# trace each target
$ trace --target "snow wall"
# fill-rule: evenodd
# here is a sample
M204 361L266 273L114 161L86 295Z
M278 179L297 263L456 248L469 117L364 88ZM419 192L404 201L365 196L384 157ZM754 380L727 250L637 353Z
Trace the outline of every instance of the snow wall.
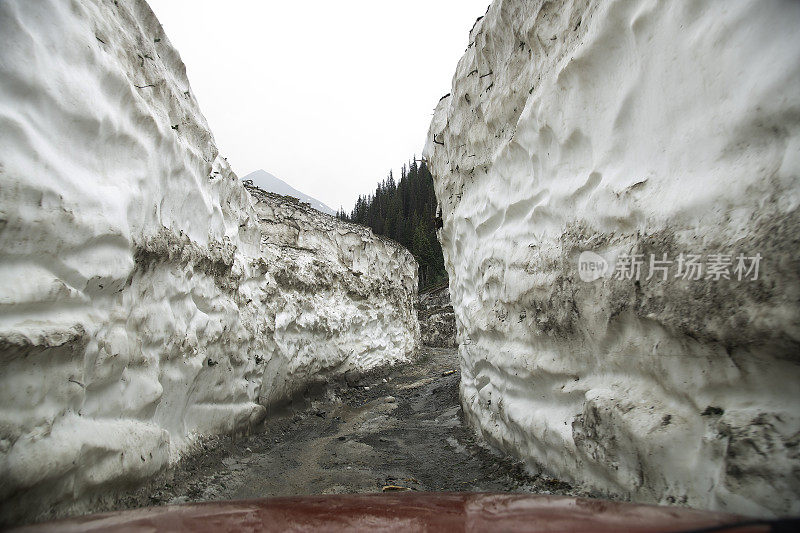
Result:
M284 400L312 381L408 359L416 350L420 335L414 309L417 283L416 264L410 253L360 227L339 222L289 198L247 191L220 156L188 83L184 66L145 1L5 0L0 7L0 359L0 524L79 510L90 500L157 474L205 435L242 431L261 420L270 404Z
M496 0L471 30L468 47L456 70L451 93L439 102L425 146L445 224L440 232L457 322L462 373L461 400L469 423L493 445L526 460L530 467L601 492L648 502L671 503L760 515L800 513L800 34L800 3L723 0L697 2ZM584 282L578 262L584 250L598 254L586 267ZM757 280L753 266L761 255Z

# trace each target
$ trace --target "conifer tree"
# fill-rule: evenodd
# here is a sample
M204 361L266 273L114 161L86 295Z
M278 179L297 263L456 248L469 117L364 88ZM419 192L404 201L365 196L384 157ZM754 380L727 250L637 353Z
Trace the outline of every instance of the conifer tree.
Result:
M436 235L436 224L435 220L437 207L432 177L424 161L419 164L415 157L406 165L402 165L400 181L396 182L391 170L385 180L379 182L373 194L361 195L349 215L342 210L336 215L340 219L370 227L376 234L383 235L396 241L406 247L415 257L419 265L420 289L446 282L447 278L441 247Z

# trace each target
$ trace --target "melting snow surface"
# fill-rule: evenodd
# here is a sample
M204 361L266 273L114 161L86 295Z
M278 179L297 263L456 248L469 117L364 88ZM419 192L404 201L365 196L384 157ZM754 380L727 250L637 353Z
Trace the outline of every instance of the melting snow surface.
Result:
M800 512L800 288L797 239L800 223L800 4L791 2L729 1L684 2L608 1L548 2L497 0L471 30L469 47L458 65L451 92L437 107L426 147L444 220L441 234L460 342L462 403L470 423L494 445L527 460L530 467L590 488L650 502L673 503L763 515ZM592 251L610 264L608 275L582 282L577 262L582 251ZM762 256L760 275L739 281L735 271L737 255ZM615 277L614 265L640 254L645 263L640 279ZM699 280L680 275L679 254L699 255L706 269ZM674 262L648 279L650 257ZM730 279L715 279L713 263L726 263Z
M0 333L0 523L52 513L150 477L191 448L200 436L246 430L265 416L265 406L284 400L313 380L404 360L414 354L420 338L413 307L416 291L416 264L409 252L361 227L344 224L288 199L247 191L220 156L186 78L184 66L145 1L8 0L0 5Z

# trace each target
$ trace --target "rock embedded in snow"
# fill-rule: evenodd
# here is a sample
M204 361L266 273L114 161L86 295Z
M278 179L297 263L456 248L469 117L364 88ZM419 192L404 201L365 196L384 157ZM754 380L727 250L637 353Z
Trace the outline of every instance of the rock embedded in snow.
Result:
M800 3L719 0L704 2L597 1L553 2L496 0L471 31L469 47L459 63L450 94L439 102L425 146L443 216L442 241L458 330L462 368L461 396L467 420L492 444L526 460L531 467L589 488L649 502L674 503L760 515L800 513L800 290L798 249L800 182ZM585 250L601 256L596 267L610 270L593 281L582 281L577 260ZM706 269L698 280L679 275L679 255L697 254ZM735 269L737 255L762 256L758 280L752 272L739 282ZM643 258L641 277L619 275L635 253ZM649 258L675 261L649 278ZM728 260L729 279L715 279L714 268Z
M91 508L91 502L162 471L206 435L244 431L264 417L267 408L315 381L405 360L415 353L420 335L413 305L416 298L416 263L406 250L362 228L341 222L299 203L245 189L220 156L188 83L183 64L145 1L0 1L0 279L0 524Z

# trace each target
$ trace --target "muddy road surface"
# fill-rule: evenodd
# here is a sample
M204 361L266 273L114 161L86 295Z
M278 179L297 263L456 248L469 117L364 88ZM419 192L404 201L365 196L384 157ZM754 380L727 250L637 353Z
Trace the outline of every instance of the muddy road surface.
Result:
M277 496L413 490L418 491L506 491L580 495L567 484L544 476L528 475L520 464L496 454L480 444L470 429L464 425L458 395L459 372L456 349L424 348L420 358L413 363L397 366L382 375L373 375L330 386L314 399L297 402L270 417L248 436L236 439L224 437L205 445L202 452L186 459L159 481L106 507L118 509L150 505Z

